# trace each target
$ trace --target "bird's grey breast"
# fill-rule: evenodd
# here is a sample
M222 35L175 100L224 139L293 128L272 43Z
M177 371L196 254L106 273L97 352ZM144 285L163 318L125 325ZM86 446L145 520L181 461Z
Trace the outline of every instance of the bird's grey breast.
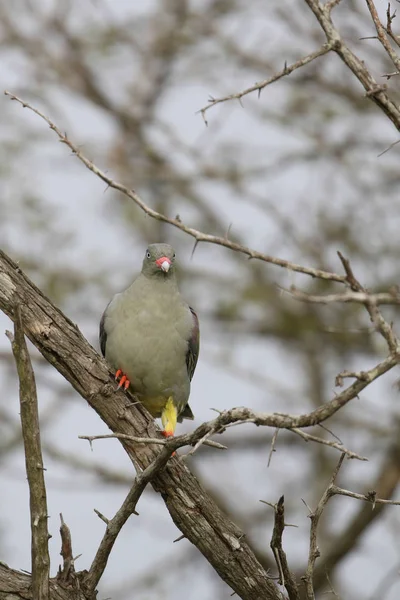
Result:
M105 324L107 335L106 357L112 365L127 374L137 391L144 393L156 393L172 389L177 385L185 384L188 379L186 365L186 355L192 323L190 311L181 298L177 288L163 285L149 285L143 279L138 286L134 284L124 292L116 296L108 307Z

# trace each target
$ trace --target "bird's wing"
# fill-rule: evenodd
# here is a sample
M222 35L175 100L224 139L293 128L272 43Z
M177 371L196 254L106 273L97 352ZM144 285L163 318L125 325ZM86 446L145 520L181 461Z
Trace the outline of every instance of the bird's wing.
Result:
M103 356L105 357L106 347L107 337L107 333L105 329L105 323L106 313L109 305L108 305L103 314L100 321L99 336L100 348Z
M186 362L189 378L191 380L192 380L198 359L199 351L200 334L199 333L199 323L197 315L195 311L190 307L189 307L192 317L193 323L193 327L191 331L190 336L188 340L188 348L186 356Z

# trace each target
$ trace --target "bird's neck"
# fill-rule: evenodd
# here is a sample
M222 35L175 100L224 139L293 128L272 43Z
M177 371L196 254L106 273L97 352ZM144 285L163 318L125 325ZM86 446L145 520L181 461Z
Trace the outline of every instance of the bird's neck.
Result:
M156 289L158 293L173 294L179 293L179 290L177 280L175 273L170 273L167 275L161 273L158 275L153 275L149 277L142 273L139 277L140 277L142 286L150 291L153 290L153 293Z

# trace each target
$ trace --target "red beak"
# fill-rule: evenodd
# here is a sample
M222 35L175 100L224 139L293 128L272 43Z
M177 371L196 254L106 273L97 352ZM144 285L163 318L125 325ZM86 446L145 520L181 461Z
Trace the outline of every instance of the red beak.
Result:
M164 272L168 272L171 264L171 260L168 257L164 256L156 260L155 262L159 268L161 268Z

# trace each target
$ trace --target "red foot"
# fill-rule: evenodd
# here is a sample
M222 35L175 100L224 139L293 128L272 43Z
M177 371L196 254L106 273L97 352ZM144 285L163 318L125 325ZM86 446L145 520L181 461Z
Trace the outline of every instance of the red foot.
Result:
M171 432L168 432L164 430L160 433L166 438L172 437L175 435Z
M130 381L129 380L125 374L123 374L121 369L116 370L115 378L116 382L121 377L120 381L119 382L118 389L122 387L124 387L124 391L128 389L130 385Z
M162 436L166 438L174 437L174 434L172 432L168 432L164 430L162 431L161 432ZM170 455L173 457L177 456L175 451Z

